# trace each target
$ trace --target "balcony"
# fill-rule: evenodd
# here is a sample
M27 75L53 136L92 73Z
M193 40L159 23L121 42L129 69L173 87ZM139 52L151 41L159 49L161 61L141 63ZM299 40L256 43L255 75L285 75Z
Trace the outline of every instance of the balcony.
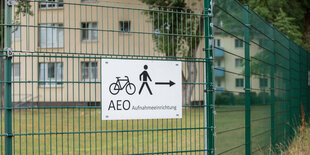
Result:
M222 87L217 87L215 88L216 92L216 93L220 93L224 91L225 89Z
M224 56L224 52L223 49L225 48L221 47L215 47L214 50L214 56L217 57L223 57Z
M224 77L224 67L215 67L214 71L215 77Z

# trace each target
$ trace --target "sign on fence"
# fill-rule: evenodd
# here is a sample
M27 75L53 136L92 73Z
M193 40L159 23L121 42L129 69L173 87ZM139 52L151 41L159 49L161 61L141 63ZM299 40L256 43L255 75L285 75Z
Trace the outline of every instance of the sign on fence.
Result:
M181 62L175 61L161 61L137 60L102 59L102 104L102 120L115 120L138 119L155 119L182 118L182 67Z

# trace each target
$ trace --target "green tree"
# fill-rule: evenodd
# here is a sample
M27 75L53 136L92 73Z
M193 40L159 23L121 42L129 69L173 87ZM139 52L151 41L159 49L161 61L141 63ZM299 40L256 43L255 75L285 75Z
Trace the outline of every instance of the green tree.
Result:
M310 0L293 0L289 1L285 0L239 0L241 3L246 4L261 16L267 21L275 25L280 31L288 36L292 39L297 43L301 45L306 49L310 50Z
M310 50L310 5L310 1L306 0L293 0L289 1L283 0L238 0L244 4L248 4L250 8L251 8L268 22L273 24L278 30L285 34L291 39L298 44L302 46L306 49ZM252 75L269 75L271 70L269 66L260 61L272 62L272 56L270 56L269 52L264 49L263 48L260 52L252 56L251 64L250 62ZM270 45L269 41L266 41L261 44L268 48ZM257 34L255 39L259 40L259 34ZM254 37L254 34L251 35Z
M153 36L153 40L155 44L155 49L166 55L167 59L177 59L179 56L186 60L185 64L186 66L186 74L184 71L182 74L182 81L190 84L183 85L183 94L187 94L183 96L183 103L190 104L195 85L192 83L195 83L197 78L197 62L193 62L197 55L198 47L201 41L202 40L200 36L203 35L204 29L204 21L203 16L199 15L193 15L194 11L187 6L192 6L197 4L201 0L193 1L189 4L184 1L186 0L139 0L147 5L155 11L146 11L145 14L152 20L154 32ZM190 35L190 37L183 35Z
M240 22L244 21L244 13L242 9L240 9L240 5L234 0L224 0L226 1L219 0L215 0L216 5L214 8L214 20L215 30L214 28L215 35L227 36L231 36L232 35L240 37L240 39L242 39L244 34L244 25Z
M286 13L280 9L279 15L276 17L273 23L281 32L287 35L293 40L297 43L300 44L302 43L302 32L301 34L300 29L297 25L293 24L295 20L296 19L292 17L288 17Z

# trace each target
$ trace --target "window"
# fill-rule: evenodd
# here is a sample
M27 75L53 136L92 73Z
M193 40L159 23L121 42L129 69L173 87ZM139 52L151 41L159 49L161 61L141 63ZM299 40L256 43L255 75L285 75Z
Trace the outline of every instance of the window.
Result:
M236 58L235 61L235 67L240 68L238 67L242 67L243 63L243 59L241 58Z
M236 86L237 87L243 87L244 85L244 79L242 78L239 78L235 79L236 84L235 82Z
M11 74L12 79L19 79L20 77L20 63L12 63L11 68L12 73Z
M97 71L97 62L82 62L81 64L82 68L81 66L82 72L81 70L82 76L82 80L87 81L94 81L96 80L98 76Z
M21 27L19 26L16 26L12 27L13 32L12 33L12 40L15 41L20 41L21 39Z
M235 39L235 48L242 48L243 46L243 41L239 39Z
M263 39L259 39L259 45L262 46L263 46Z
M217 66L220 67L221 65L221 60L216 60Z
M63 0L40 0L42 1L46 1L44 2L40 2L39 7L42 8L48 9L61 8L63 7Z
M64 45L64 36L63 25L61 24L43 24L39 25L41 26L39 30L39 46L45 48L52 48L56 47L56 48L65 46Z
M45 82L41 82L40 85L41 86L60 86L63 84L59 82L61 82L63 77L63 63L40 63L39 66L39 81L47 81Z
M82 41L97 41L98 35L97 27L97 23L93 22L89 22L87 23L82 23L81 26L83 28L82 33Z
M221 81L219 80L217 80L217 87L221 87Z
M221 47L221 40L219 39L215 39L215 47Z
M259 81L260 88L267 88L268 86L268 79L264 78L260 78Z
M120 23L120 31L123 32L130 32L131 26L131 22L129 21L122 21L118 22Z

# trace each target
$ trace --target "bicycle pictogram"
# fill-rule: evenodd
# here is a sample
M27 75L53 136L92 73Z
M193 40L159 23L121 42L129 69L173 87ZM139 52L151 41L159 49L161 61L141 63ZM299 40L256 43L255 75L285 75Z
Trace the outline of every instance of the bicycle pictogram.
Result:
M129 95L133 95L135 93L136 89L135 85L132 83L130 83L129 78L128 76L125 76L125 79L120 79L120 77L116 77L117 81L114 83L113 83L109 86L109 90L111 94L116 95L120 92L119 91L124 89L125 88L127 94ZM122 86L121 81L127 82Z

